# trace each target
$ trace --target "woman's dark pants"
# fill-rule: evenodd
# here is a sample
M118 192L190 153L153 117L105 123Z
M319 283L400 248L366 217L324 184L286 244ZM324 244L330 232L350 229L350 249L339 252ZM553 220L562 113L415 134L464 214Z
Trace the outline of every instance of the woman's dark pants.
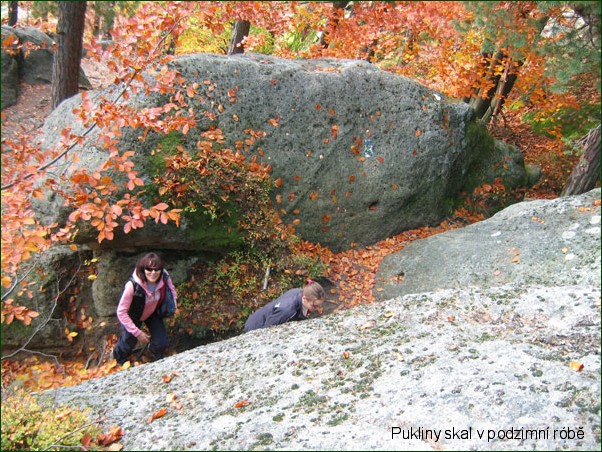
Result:
M168 339L167 332L162 319L154 313L144 321L148 328L151 336L150 345L150 350L156 359L162 359L168 344ZM113 351L113 356L121 366L129 358L137 343L137 338L129 332L121 324L121 334L117 343Z

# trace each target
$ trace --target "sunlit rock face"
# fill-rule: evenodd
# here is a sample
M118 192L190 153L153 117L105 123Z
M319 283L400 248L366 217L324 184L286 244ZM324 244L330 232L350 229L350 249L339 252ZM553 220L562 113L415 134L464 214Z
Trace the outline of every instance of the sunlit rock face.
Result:
M179 58L175 65L187 80L210 83L216 88L207 94L216 109L224 108L223 113L216 115L215 123L224 133L228 144L233 147L251 136L251 131L264 132L253 144L242 148L271 166L274 178L282 182L273 196L286 221L301 220L296 228L303 238L341 250L357 244L368 245L406 229L438 222L449 213L459 193L503 175L504 181L511 187L529 183L520 152L492 139L483 128L475 123L471 108L466 104L453 102L409 79L391 74L363 61L351 60L285 60L259 55L238 55L231 57L196 54Z
M551 286L555 285L600 287L601 281L600 244L600 188L581 195L559 198L552 200L531 200L512 205L487 220L408 244L403 250L385 257L382 262L376 276L375 298L383 300L407 294L439 289L462 288L471 286L490 287L511 283L515 284Z
M371 244L404 230L436 223L451 212L460 193L500 177L508 188L529 184L521 154L515 148L494 140L483 127L474 122L472 109L464 103L451 101L411 80L385 72L366 62L354 60L286 60L260 55L239 55L228 57L204 54L194 54L177 58L173 64L183 77L187 86L196 88L192 97L186 97L188 109L196 114L199 123L184 134L176 133L169 137L169 151L165 138L148 131L123 129L118 146L122 151L135 150L141 178L149 183L156 170L151 154L161 146L166 154L179 148L194 152L204 132L220 130L223 134L222 146L240 150L250 160L255 158L272 167L272 177L277 183L272 195L275 206L286 223L295 223L297 231L304 239L342 250L358 245ZM150 242L163 249L218 249L221 237L198 240L188 220L183 220L183 231L141 230L115 239L111 247L143 247ZM80 106L81 98L77 96L58 107L45 123L43 141L47 147L56 143L66 125L83 134L72 111ZM78 166L95 169L106 157L106 151L99 146L93 130L82 148L75 149L82 160L64 171L74 171ZM173 100L166 95L131 95L130 103L140 109L157 107ZM60 221L69 212L61 211L61 199L50 199L37 205L38 210L45 213L47 222ZM104 91L89 93L91 103L99 102L100 97L117 98L121 88L113 86ZM94 242L95 238L82 231L79 239Z

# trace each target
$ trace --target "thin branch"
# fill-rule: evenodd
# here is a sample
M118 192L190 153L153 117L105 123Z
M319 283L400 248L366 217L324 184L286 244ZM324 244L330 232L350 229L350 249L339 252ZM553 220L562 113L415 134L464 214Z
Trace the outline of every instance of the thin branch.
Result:
M26 271L22 278L19 279L15 281L13 285L3 294L0 301L4 301L6 297L8 297L12 292L22 281L26 279L29 274L36 266L37 265L33 265L30 269Z
M79 266L72 276L68 283L64 287L64 289L60 290L60 280L57 280L57 293L55 299L54 297L53 306L46 320L39 325L38 326L33 333L27 340L24 345L23 345L12 353L1 357L0 361L16 356L19 352L26 352L38 354L45 356L51 357L53 355L47 355L41 352L33 351L26 348L27 346L40 331L49 323L56 308L58 304L58 300L60 296L64 293L74 280L76 276L81 268L81 261Z
M46 451L50 450L55 447L66 448L71 448L81 450L82 446L71 446L60 444L64 439L80 431L92 426L92 425L99 424L104 420L99 419L98 420L92 421L79 427L73 431L69 432L60 438L54 443L50 445L45 449L42 450Z
M77 140L52 160L38 168L35 173L30 173L24 176L22 180L27 180L54 165L58 161L66 155L78 145ZM123 96L135 79L138 74L142 72L142 67L134 71L117 97L112 101L110 105L115 105ZM164 35L156 45L155 50L164 42L183 18L182 17L179 21L175 22L171 29L167 32ZM85 137L95 129L97 125L96 122L85 131L81 137ZM1 187L0 186L0 191L3 191L16 185L19 181L18 180Z

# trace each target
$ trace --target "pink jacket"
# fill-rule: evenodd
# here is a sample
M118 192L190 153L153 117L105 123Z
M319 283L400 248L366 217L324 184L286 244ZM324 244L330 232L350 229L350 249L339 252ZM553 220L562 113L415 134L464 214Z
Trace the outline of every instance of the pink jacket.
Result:
M124 326L127 331L136 337L140 335L142 331L136 326L128 314L133 299L134 291L134 284L129 280L126 284L117 308L117 317L120 323ZM147 319L153 314L157 307L160 300L161 289L164 285L164 281L162 277L158 281L154 292L149 290L146 284L133 272L133 279L142 287L145 292L145 306L140 320L143 321ZM170 277L167 278L168 290L172 291L174 298L177 304L177 297L175 288Z

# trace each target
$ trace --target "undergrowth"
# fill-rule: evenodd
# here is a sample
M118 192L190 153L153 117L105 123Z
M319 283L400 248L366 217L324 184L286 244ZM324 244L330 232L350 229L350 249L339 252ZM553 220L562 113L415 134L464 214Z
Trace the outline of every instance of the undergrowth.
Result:
M89 420L87 411L81 411L64 406L56 407L49 403L41 401L20 388L8 395L2 394L1 441L1 450L5 451L20 450L58 450L81 449L87 441L90 445L92 440L102 433L96 423Z

